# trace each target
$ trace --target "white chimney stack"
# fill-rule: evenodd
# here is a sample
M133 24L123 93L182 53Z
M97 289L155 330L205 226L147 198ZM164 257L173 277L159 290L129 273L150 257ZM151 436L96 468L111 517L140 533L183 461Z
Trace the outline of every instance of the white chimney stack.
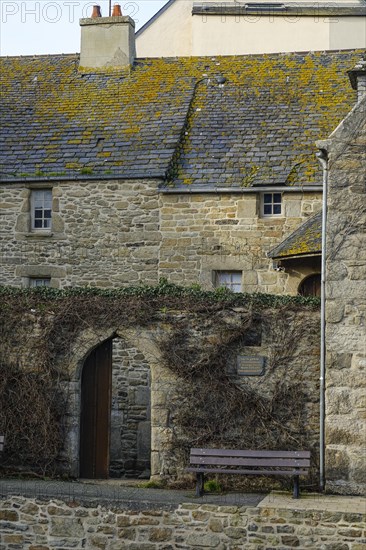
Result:
M128 16L122 16L121 8L117 3L113 9L113 15L110 17L101 17L100 6L94 6L91 18L80 19L81 35L80 69L88 69L93 68L97 69L102 68L124 68L132 65L136 56L135 43L135 22Z

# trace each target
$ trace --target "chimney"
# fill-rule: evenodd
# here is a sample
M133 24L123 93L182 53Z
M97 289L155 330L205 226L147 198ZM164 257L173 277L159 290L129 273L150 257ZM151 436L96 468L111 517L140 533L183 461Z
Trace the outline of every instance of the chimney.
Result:
M366 54L356 65L352 70L348 71L348 75L353 89L357 90L358 102L364 97L366 96Z
M135 46L135 22L128 16L122 16L121 8L117 3L113 8L113 15L110 17L101 17L100 6L93 6L93 10L91 18L80 19L81 35L80 67L89 69L108 68L124 68L133 64L136 55Z

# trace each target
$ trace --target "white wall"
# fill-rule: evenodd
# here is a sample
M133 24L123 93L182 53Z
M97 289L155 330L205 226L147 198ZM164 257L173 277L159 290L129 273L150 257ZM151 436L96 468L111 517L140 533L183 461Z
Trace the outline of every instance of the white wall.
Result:
M283 14L271 15L229 15L225 16L215 15L192 15L193 0L177 0L136 37L137 57L166 57L251 54L319 50L334 50L366 47L366 17L337 15L330 18L316 15L303 15L291 16ZM339 2L332 2L331 7L336 7ZM353 2L352 5L362 5L362 2ZM208 0L203 0L199 3L203 4Z
M191 29L191 18L192 2L188 0L176 0L174 4L159 16L141 35L136 37L136 49L137 57L164 57L187 56L191 55L192 48L191 41L192 32Z
M366 48L366 17L346 17L340 18L337 21L330 23L329 27L330 31L329 35L330 35L329 49L335 50L336 49L361 48Z

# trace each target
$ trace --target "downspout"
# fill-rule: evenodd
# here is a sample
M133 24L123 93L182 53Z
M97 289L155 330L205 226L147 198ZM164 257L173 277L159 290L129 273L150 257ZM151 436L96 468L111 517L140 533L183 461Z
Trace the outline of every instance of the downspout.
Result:
M319 488L322 493L325 489L325 378L326 366L325 361L326 357L325 336L325 314L326 296L325 292L326 272L326 233L327 211L328 172L328 155L326 149L321 149L316 155L323 169L323 187L322 210L322 244L321 267L321 334L320 357L320 428L319 445L320 443L319 460L320 464L319 469Z

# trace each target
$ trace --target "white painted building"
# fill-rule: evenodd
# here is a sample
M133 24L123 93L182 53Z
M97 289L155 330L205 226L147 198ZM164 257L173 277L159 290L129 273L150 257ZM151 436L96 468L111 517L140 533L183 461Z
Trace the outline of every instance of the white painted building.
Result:
M366 48L366 4L364 0L336 0L332 2L286 1L269 2L264 0L241 2L230 0L223 2L212 2L205 0L198 2L191 0L171 0L136 33L137 57L167 57L256 54L301 51L338 50L357 48Z

